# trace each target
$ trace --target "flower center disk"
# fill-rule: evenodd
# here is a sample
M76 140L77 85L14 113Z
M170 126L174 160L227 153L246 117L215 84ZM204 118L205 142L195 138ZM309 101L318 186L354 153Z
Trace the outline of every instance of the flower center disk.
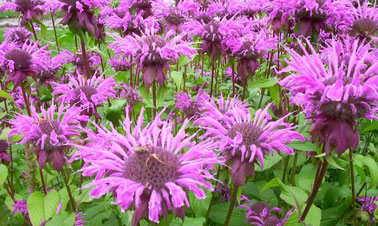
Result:
M136 151L125 161L124 176L129 179L140 183L146 186L151 186L155 190L159 190L163 188L165 183L172 181L178 178L179 174L177 171L180 165L177 155L169 151L163 149L159 147L154 147L151 146L147 147L142 147L140 150Z
M234 139L237 133L240 133L242 136L242 141L241 145L245 145L245 146L248 150L252 144L258 145L259 144L258 139L262 133L263 131L262 129L248 122L244 122L242 123L238 123L233 126L228 130L227 134L230 138Z
M23 50L19 49L12 49L5 53L5 55L4 55L6 59L11 60L14 62L14 68L15 70L22 69L27 69L31 64L32 57L31 56L29 53Z

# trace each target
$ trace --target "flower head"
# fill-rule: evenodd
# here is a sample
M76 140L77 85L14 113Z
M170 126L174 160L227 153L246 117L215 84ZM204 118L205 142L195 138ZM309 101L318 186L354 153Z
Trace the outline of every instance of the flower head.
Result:
M275 214L279 213L283 213L281 209L277 207L269 208L267 204L263 202L257 202L251 203L249 199L244 196L243 195L241 199L245 201L247 205L241 205L237 207L240 208L244 208L246 211L246 223L247 221L250 225L261 226L283 226L287 219L290 215L292 211L292 210L287 213L285 217L281 220L279 220L277 216Z
M28 75L32 77L32 78L36 79L38 74L47 66L46 63L49 59L49 51L45 50L47 46L39 48L37 43L25 42L20 48L16 47L11 47L6 50L0 48L0 65L3 71L7 72L8 76L5 82L12 82L15 89L21 82L26 80Z
M361 197L357 200L362 204L361 206L361 210L365 212L369 215L369 224L372 225L374 224L375 220L374 213L377 207L377 205L373 202L377 202L378 201L378 197L376 196L363 196L365 197Z
M168 210L183 219L185 215L184 207L189 205L185 191L190 191L199 199L205 198L204 188L211 191L211 186L206 180L214 178L207 170L220 161L213 152L214 144L206 141L196 144L190 140L194 136L189 136L184 132L188 121L184 122L181 128L175 136L172 134L173 124L160 119L162 112L149 124L143 127L143 109L137 120L136 124L133 128L128 113L123 123L123 129L125 135L119 133L114 128L110 131L97 126L97 134L87 129L88 141L87 146L78 146L78 151L74 153L73 159L82 158L85 164L81 171L85 177L95 175L95 179L87 186L93 187L90 193L91 197L98 198L109 192L113 193L115 201L123 211L131 208L135 209L132 225L137 225L139 219L146 217L153 222L158 222L161 215L166 216Z
M184 41L183 38L184 34L181 34L174 37L175 33L173 30L166 33L165 38L156 34L151 30L141 36L133 35L129 35L123 38L118 36L113 36L115 40L110 47L114 49L116 55L125 56L133 56L133 60L137 65L138 70L143 71L143 77L144 83L147 88L155 81L162 85L165 79L165 71L169 70L169 64L174 63L178 60L179 56L184 55L191 59L191 55L195 53L194 49L190 47L190 43Z
M264 155L270 154L273 155L275 149L278 153L293 154L294 150L285 144L294 140L303 140L302 136L293 130L294 126L284 122L285 117L274 122L268 112L269 105L264 109L257 110L252 120L251 115L242 108L234 104L225 114L217 116L210 113L213 112L219 112L218 109L212 109L204 116L198 119L195 123L200 124L205 131L201 138L210 138L219 141L219 150L224 154L227 161L232 164L231 173L234 186L237 187L245 183L246 176L254 174L254 163L259 164L262 170L264 167Z
M136 89L132 87L127 85L124 85L120 87L121 89L119 97L122 98L126 99L127 106L130 112L132 111L134 106L139 103L143 101L143 100L138 94Z
M14 2L4 1L1 3L3 4L1 8L0 7L0 11L5 10L13 10L21 13L21 18L20 25L23 26L30 21L34 19L38 19L38 20L42 19L43 11L41 6L41 2L38 0L14 0Z
M114 90L115 82L113 78L108 78L104 79L99 76L94 75L91 79L86 79L80 76L76 78L72 76L69 76L70 84L62 84L54 82L51 84L54 90L52 94L54 95L59 94L57 101L62 101L73 106L79 106L84 110L83 114L90 116L93 115L98 118L101 118L96 109L99 106L110 97L111 98L115 98L116 91Z
M200 90L199 91L195 99L196 100L191 100L191 96L183 92L180 93L175 95L176 105L175 103L175 108L181 110L184 116L189 119L194 117L194 119L198 117L200 113L200 106L203 100L208 98L209 97Z
M354 121L359 118L376 119L376 115L378 108L378 77L377 73L378 63L370 64L368 59L372 56L366 50L366 45L356 40L344 51L351 54L341 54L342 58L337 50L340 46L334 40L332 46L332 51L328 50L328 54L322 56L326 58L322 61L320 55L316 53L311 44L308 43L312 56L301 43L300 45L304 53L303 57L293 50L288 50L290 54L291 58L283 72L294 72L280 82L283 87L289 89L291 94L291 101L299 105L303 105L305 115L314 119L313 133L315 137L320 138L321 142L326 144L330 142L331 145L327 145L326 153L329 154L332 148L335 147L339 155L345 151L347 147L355 147L358 143L359 137ZM338 131L342 131L349 136L337 135ZM360 55L363 50L366 54Z
M13 211L12 209L11 213L13 216L15 213L19 213L23 215L24 216L26 216L28 214L26 202L25 200L17 200L13 205L12 203Z
M37 154L39 166L42 168L48 159L50 164L55 170L59 171L62 169L64 161L64 151L69 147L68 142L71 136L78 136L79 134L76 130L80 121L87 121L87 116L80 116L80 109L76 107L71 107L69 108L62 105L58 108L52 101L52 105L46 110L41 107L42 117L38 114L32 106L32 117L20 114L17 114L16 118L10 121L12 128L9 134L10 137L14 134L19 134L23 135L23 139L19 142L22 144L28 142L34 145Z
M360 1L357 1L358 6L357 8L353 8L353 18L352 23L350 28L350 32L353 36L357 36L361 38L364 38L377 39L378 25L378 9L376 5L376 1L372 6L373 7L368 7L368 1L365 0L363 4L361 5Z
M10 157L7 152L8 146L9 146L7 141L3 140L0 140L0 162L4 162L5 161L10 162Z
M22 27L17 27L13 28L7 28L4 34L4 39L10 42L16 43L19 47L23 47L22 46L25 42L29 41L29 38L32 34L24 28Z

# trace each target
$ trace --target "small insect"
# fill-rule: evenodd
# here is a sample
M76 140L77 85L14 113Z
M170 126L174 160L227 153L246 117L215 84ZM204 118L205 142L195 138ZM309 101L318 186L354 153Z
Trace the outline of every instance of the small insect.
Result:
M48 119L41 117L43 118L39 118L37 121L37 124L39 124L43 122L48 121Z
M146 153L150 151L146 148L148 147L142 146L135 146L137 147L133 147L132 149L134 153L139 154Z

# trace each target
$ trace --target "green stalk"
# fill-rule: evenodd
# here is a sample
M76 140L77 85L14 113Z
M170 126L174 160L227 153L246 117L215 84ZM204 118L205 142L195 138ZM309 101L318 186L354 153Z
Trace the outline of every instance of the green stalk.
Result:
M238 187L234 187L233 191L232 192L231 200L228 210L225 221L223 225L224 226L228 226L233 210L236 200L237 196Z
M351 149L349 149L349 158L350 168L351 184L352 200L353 218L354 226L358 226L357 225L355 202L356 197L355 192L354 174L353 163L353 154Z

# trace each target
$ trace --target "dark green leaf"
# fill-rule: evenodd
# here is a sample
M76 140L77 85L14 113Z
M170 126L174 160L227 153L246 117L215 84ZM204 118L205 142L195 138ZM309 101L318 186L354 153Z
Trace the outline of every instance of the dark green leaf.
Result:
M223 224L227 215L229 205L229 201L224 203L216 204L212 206L209 216L210 219L215 222L219 224ZM238 226L245 225L244 220L245 222L245 215L243 211L239 209L234 208L230 219L229 226Z
M8 170L6 166L2 164L0 164L0 186L2 186L6 179L8 175Z

